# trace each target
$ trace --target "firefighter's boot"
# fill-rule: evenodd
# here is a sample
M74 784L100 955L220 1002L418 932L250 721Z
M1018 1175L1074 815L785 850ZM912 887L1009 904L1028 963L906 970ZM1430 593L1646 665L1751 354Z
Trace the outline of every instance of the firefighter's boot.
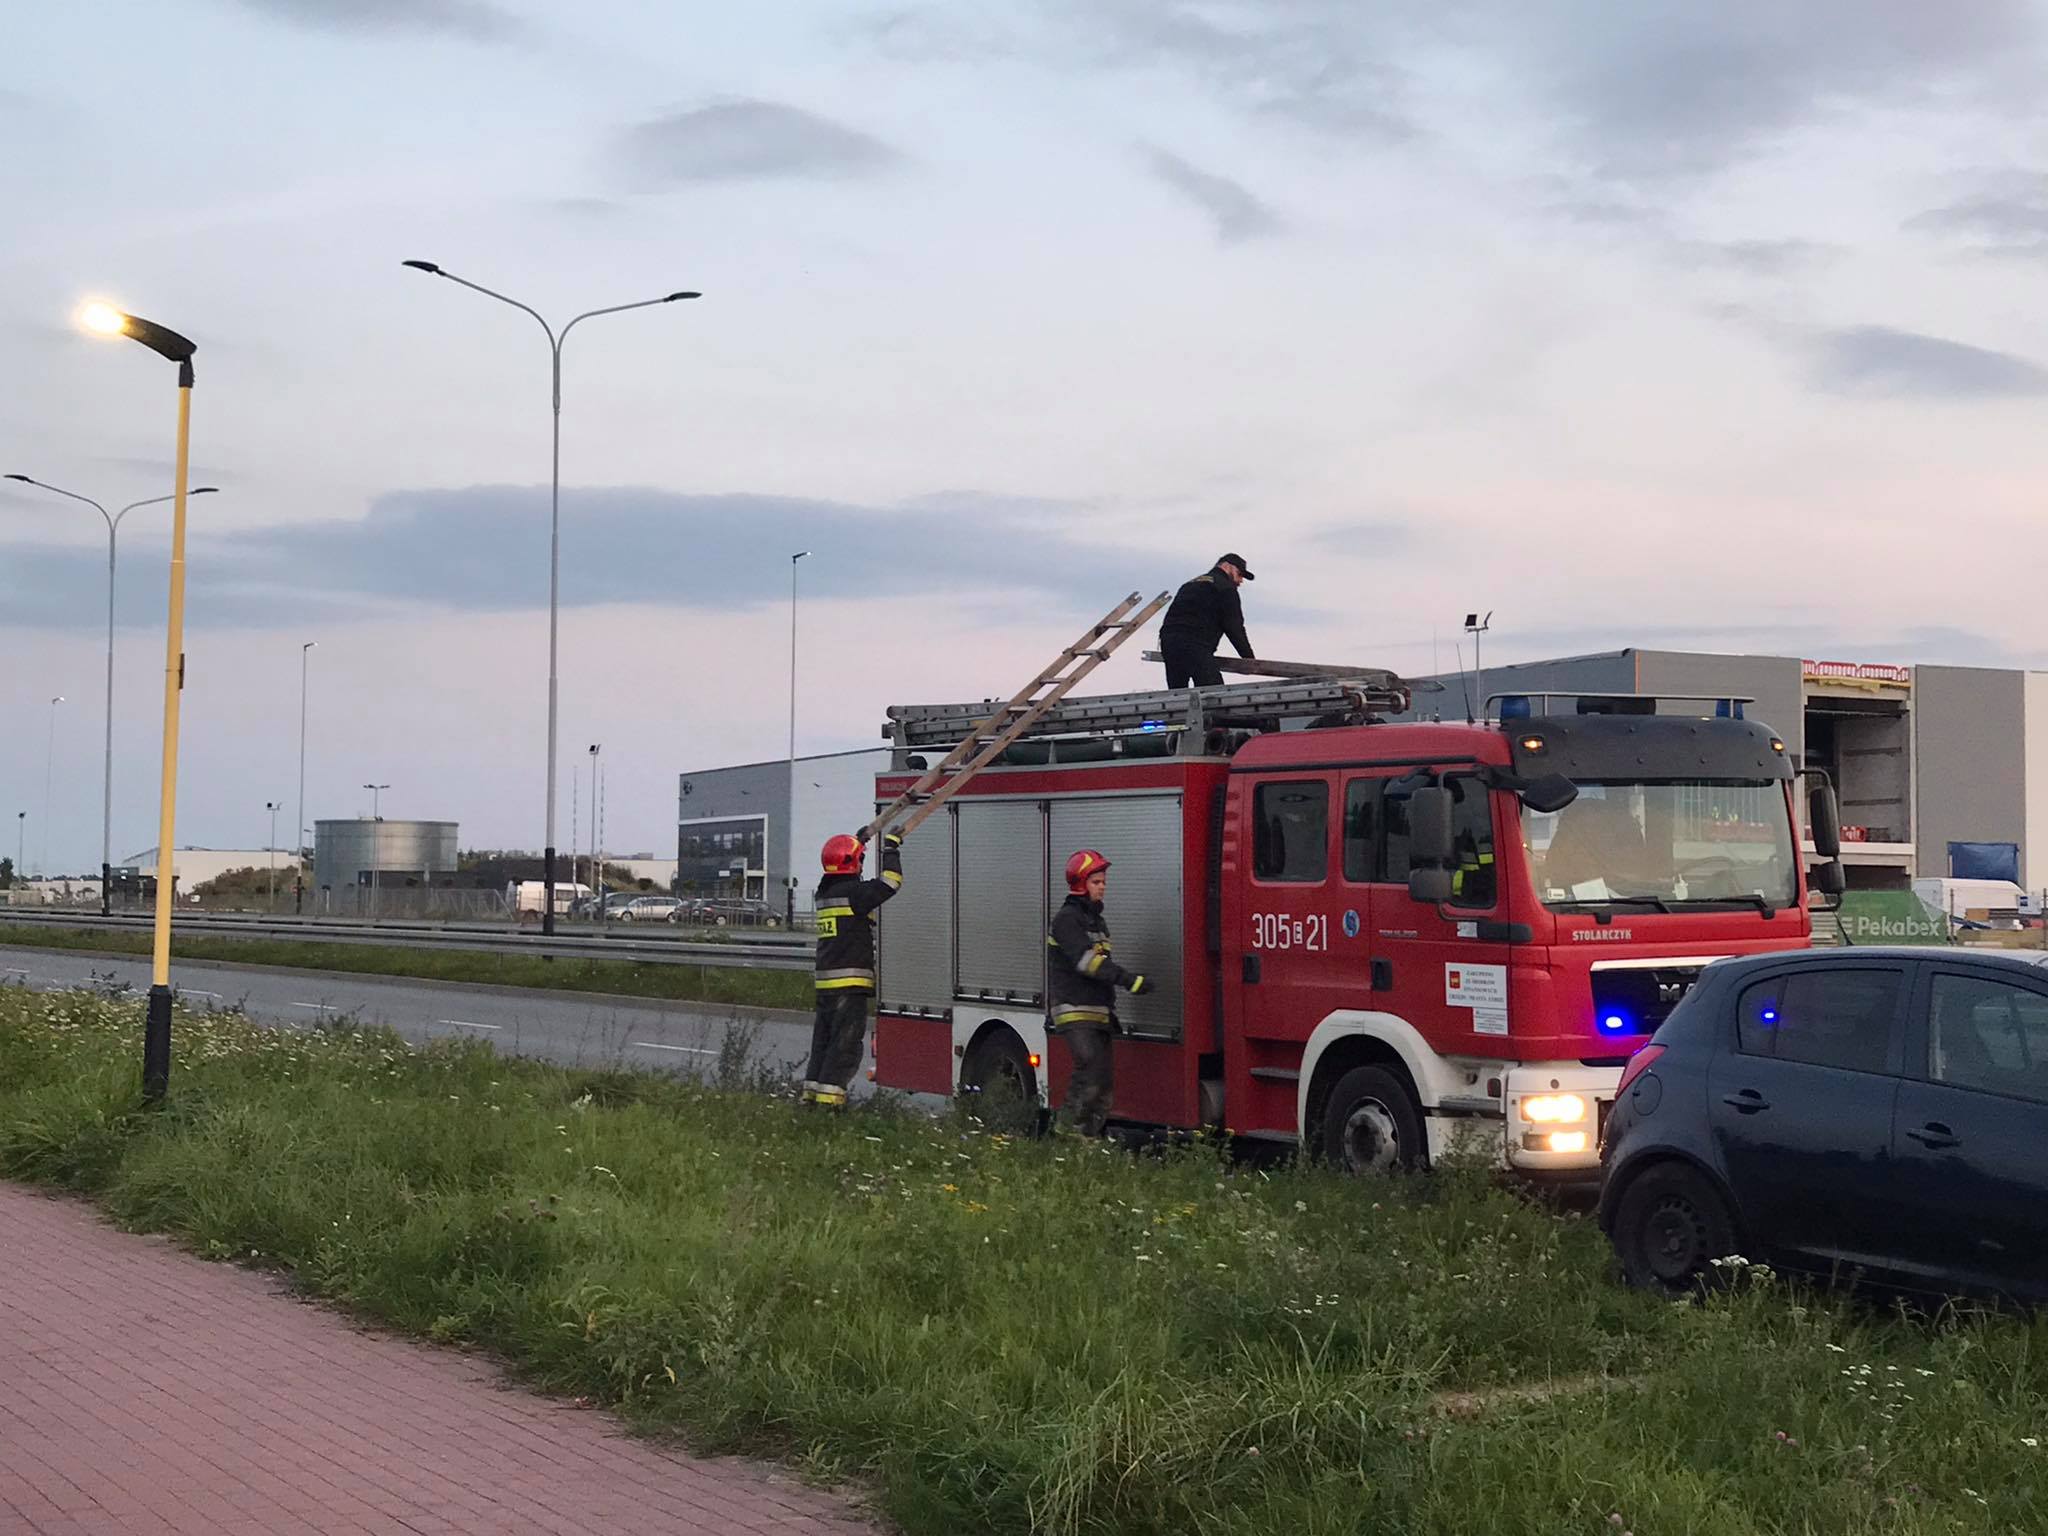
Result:
M843 1088L827 1083L815 1084L815 1091L812 1100L819 1108L842 1112L847 1106L847 1091Z

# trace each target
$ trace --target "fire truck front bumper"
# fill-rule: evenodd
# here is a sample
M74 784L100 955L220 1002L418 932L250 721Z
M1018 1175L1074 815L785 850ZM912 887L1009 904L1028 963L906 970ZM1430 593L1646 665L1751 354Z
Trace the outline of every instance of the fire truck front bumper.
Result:
M1620 1073L1617 1068L1590 1068L1574 1062L1524 1065L1509 1069L1504 1081L1505 1121L1505 1158L1509 1168L1530 1173L1598 1178L1600 1129L1611 1105Z

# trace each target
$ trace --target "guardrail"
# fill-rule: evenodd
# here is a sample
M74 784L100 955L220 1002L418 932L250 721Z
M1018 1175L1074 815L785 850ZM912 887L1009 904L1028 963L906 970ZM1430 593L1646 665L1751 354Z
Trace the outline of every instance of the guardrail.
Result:
M620 936L544 935L457 924L337 922L283 918L180 915L173 921L176 934L399 947L417 947L562 958L597 959L803 971L812 966L811 944L803 938L753 938L713 941L648 936L644 929L613 931ZM153 920L143 915L106 917L41 909L0 907L0 942L5 942L7 924L149 933Z

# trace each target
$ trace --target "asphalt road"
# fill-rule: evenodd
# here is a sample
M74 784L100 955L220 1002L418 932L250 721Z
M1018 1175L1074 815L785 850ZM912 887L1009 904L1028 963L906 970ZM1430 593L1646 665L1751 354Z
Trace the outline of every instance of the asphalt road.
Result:
M526 989L487 989L326 972L230 967L179 960L173 966L173 982L189 1008L239 1008L258 1020L299 1028L342 1019L389 1026L411 1042L459 1035L483 1039L499 1050L574 1066L622 1066L695 1075L715 1069L729 1039L745 1047L749 1063L799 1077L809 1049L811 1023L805 1015L714 1005L615 1000ZM127 984L138 998L149 988L148 961L111 954L39 951L0 944L0 984L22 984L40 990ZM855 1095L872 1091L865 1075L870 1056L855 1077Z

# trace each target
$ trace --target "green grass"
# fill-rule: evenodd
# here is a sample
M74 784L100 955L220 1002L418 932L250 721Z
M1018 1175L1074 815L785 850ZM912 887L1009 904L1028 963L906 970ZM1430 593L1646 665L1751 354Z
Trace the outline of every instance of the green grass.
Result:
M176 934L172 942L174 957L373 975L772 1008L809 1010L814 1000L809 972L600 959L559 959L461 950ZM0 924L0 945L135 955L150 954L151 937L148 931L47 927L11 922Z
M129 1001L0 990L0 1174L82 1190L131 1226L174 1233L203 1253L282 1267L300 1289L407 1332L491 1348L535 1386L614 1404L635 1422L713 1449L770 1455L862 1485L913 1536L977 1532L1463 1536L2035 1531L2047 1528L2048 1442L2048 1325L1957 1310L1929 1320L1811 1294L1756 1271L1713 1297L1681 1305L1619 1290L1591 1222L1503 1192L1469 1169L1393 1183L1233 1164L1209 1147L1144 1158L1079 1144L1014 1140L880 1106L822 1119L750 1082L737 1040L710 1083L552 1069L455 1042L415 1051L388 1033L270 1031L231 1015L181 1016L171 1101L155 1113L135 1101L140 1009Z

